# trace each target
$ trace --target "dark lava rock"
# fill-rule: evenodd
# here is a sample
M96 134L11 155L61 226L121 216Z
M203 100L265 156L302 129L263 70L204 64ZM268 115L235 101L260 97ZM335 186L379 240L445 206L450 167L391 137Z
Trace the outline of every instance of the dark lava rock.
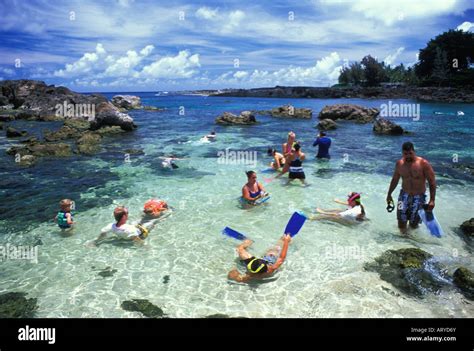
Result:
M167 315L165 315L162 309L156 306L145 299L135 299L131 300L123 301L121 305L122 309L129 311L140 312L145 316L151 318L162 318Z
M25 131L19 131L12 127L8 127L6 131L6 136L11 138L16 137L22 137L27 135L27 132Z
M397 250L389 250L385 252L373 262L364 264L365 270L379 273L381 279L390 283L401 291L409 295L419 297L423 296L428 292L435 293L448 284L444 281L439 279L433 274L435 270L437 275L444 275L440 267L429 261L432 257L432 255L418 248L406 248Z
M96 153L101 150L100 149L100 142L102 137L96 133L90 132L86 132L88 133L84 133L77 141L77 144L78 152L82 154L91 155Z
M308 108L295 108L294 106L290 105L287 105L275 108L274 108L270 111L270 115L274 117L292 118L301 119L311 119L312 117L312 110Z
M337 129L338 125L337 124L334 120L328 119L323 119L317 124L316 128L317 128L322 131L331 130Z
M464 267L459 267L454 273L453 277L453 281L456 286L460 289L464 296L471 300L474 300L474 273L466 268Z
M106 267L106 268L99 272L98 275L104 278L113 276L117 271L116 269L112 269L111 267Z
M163 277L163 284L167 284L169 282L170 278L170 277L171 276L167 275Z
M224 112L223 114L216 118L215 122L218 124L225 125L252 125L257 123L257 121L254 115L249 111L244 111L238 116L228 112Z
M390 135L400 135L404 134L404 131L402 127L388 120L382 118L378 118L375 122L373 126L373 131L375 134Z
M474 218L470 218L472 219L467 220L461 224L460 228L464 234L472 238L474 235Z
M25 293L17 292L11 292L0 295L0 318L33 318L38 306L37 305L37 299L35 298L27 299Z
M338 120L338 119L354 121L357 123L369 123L373 122L380 112L378 108L367 108L362 106L351 104L337 104L325 106L320 112L318 118L321 120L325 119Z

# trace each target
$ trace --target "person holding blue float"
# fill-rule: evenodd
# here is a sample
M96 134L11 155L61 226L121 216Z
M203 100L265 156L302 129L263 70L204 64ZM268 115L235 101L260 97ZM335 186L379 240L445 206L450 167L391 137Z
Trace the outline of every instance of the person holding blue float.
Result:
M331 145L331 138L327 137L325 132L321 131L317 137L313 144L313 147L318 146L318 152L316 158L320 159L321 158L330 159L329 150L329 149Z
M244 235L228 227L225 228L222 233L233 238L243 241L236 249L240 260L245 266L247 271L243 276L236 267L228 273L228 278L235 281L245 283L257 279L261 279L269 277L275 273L285 261L289 244L292 239L299 231L305 222L306 218L303 214L295 212L290 219L284 231L285 234L280 238L274 246L267 250L263 258L257 258L246 250L252 245L253 241L249 239Z
M265 190L262 184L257 181L257 176L256 172L252 171L248 171L246 174L248 179L247 183L243 186L242 191L242 195L241 199L247 203L247 204L256 205L260 203L264 202L269 199L269 194Z
M387 209L390 213L395 208L391 194L397 186L400 178L402 178L402 187L398 198L397 211L398 226L402 234L407 234L407 222L411 228L417 228L422 219L427 228L432 235L439 237L442 235L442 230L432 211L435 206L436 186L435 174L431 165L427 160L415 154L414 145L410 142L405 142L402 146L402 158L397 161L386 199L387 203ZM430 197L428 204L426 204L426 181L429 185Z

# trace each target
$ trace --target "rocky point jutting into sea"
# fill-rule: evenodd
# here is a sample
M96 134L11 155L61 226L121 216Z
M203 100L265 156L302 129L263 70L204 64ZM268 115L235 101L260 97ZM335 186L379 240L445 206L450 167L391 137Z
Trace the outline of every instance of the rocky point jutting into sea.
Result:
M92 154L99 149L100 141L104 135L131 131L136 128L132 118L126 113L127 109L136 109L141 108L140 98L132 96L116 96L111 103L102 94L94 94L88 95L76 93L65 87L48 85L41 81L27 80L7 80L0 82L0 122L10 122L16 120L41 121L63 121L63 125L59 130L53 131L45 130L43 140L28 135L26 131L19 131L8 125L2 128L6 129L6 136L10 138L25 137L29 138L21 140L21 145L15 145L8 149L7 153L15 157L15 161L22 165L29 166L33 164L38 157L51 156L66 157L73 153L84 154ZM75 141L75 150L71 144L63 141Z

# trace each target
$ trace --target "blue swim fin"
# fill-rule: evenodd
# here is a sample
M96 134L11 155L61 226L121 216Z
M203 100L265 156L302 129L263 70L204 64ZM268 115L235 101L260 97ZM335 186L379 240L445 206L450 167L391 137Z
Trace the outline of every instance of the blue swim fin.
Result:
M439 238L443 235L444 235L443 231L433 212L434 211L425 211L424 209L420 209L419 208L418 213L422 221L423 222L430 233L430 234Z
M304 224L307 218L303 214L296 212L295 212L290 219L285 229L284 234L285 234L289 233L291 237L293 237L297 234Z
M238 240L244 240L248 238L244 235L228 227L225 227L222 232L222 234L224 234L230 237L234 238Z

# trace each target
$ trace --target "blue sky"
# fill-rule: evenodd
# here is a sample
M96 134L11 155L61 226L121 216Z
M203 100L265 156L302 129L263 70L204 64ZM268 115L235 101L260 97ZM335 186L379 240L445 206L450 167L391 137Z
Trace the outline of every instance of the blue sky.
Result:
M346 0L334 0L186 1L113 0L103 1L76 0L68 1L16 1L0 0L0 79L18 79L23 78L43 80L50 84L63 85L77 91L150 91L238 87L243 88L282 85L328 86L336 83L340 68L369 54L392 65L415 63L418 50L426 45L428 40L449 29L474 30L474 2L467 0Z

